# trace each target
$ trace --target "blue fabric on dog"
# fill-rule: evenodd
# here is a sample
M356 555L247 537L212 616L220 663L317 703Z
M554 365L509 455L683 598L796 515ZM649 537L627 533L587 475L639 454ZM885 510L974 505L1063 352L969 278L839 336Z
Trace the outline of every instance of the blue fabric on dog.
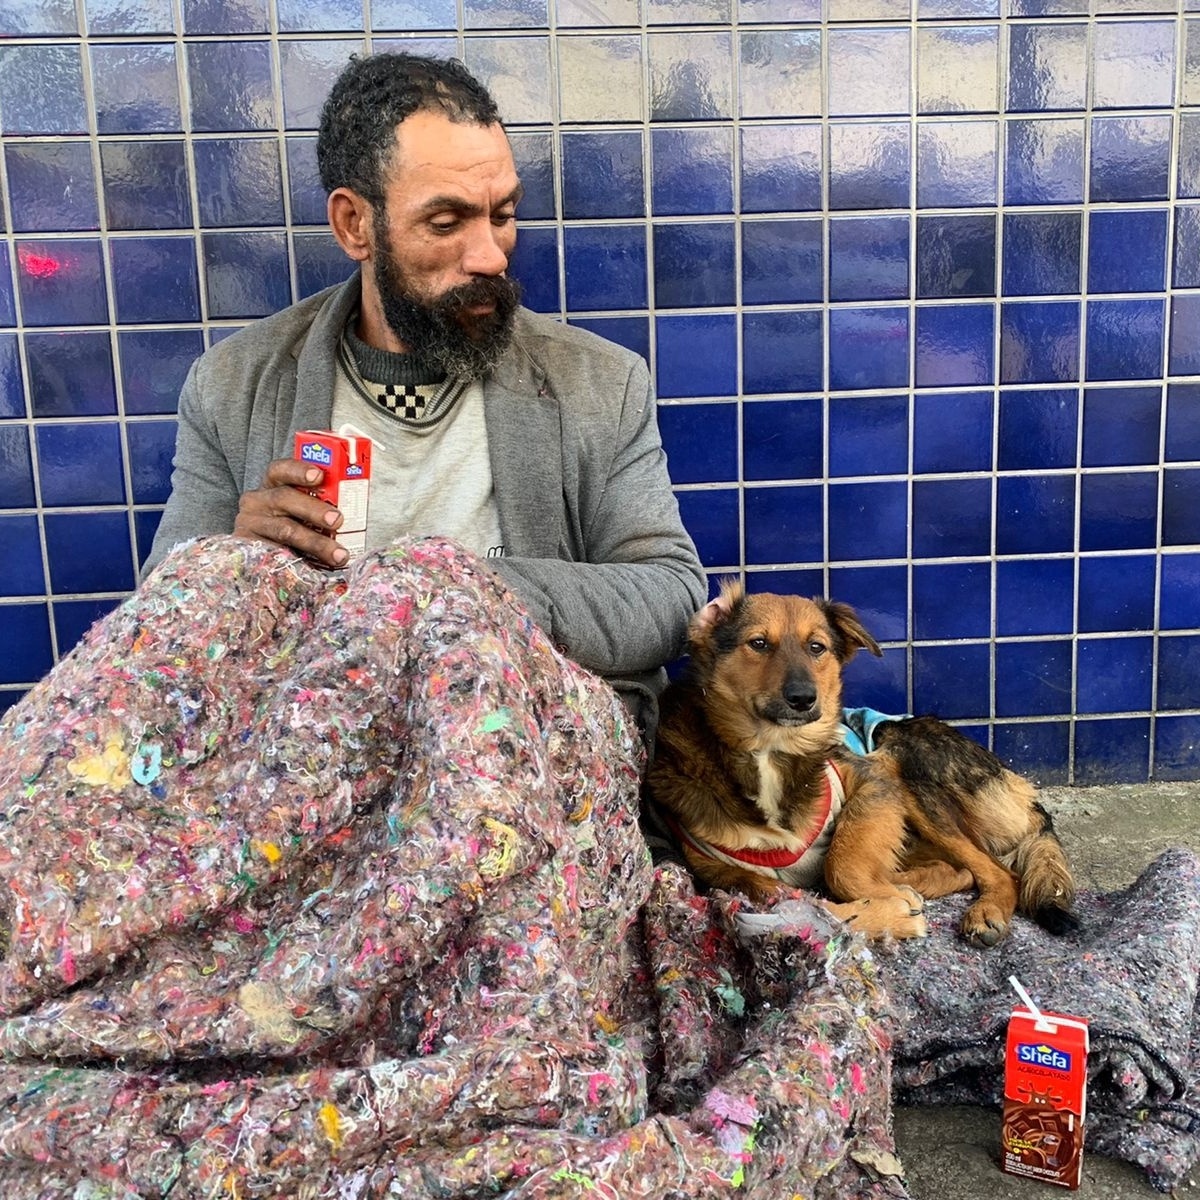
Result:
M875 732L881 724L909 719L909 715L889 715L870 708L844 708L841 732L843 742L848 749L857 754L866 755L875 749Z

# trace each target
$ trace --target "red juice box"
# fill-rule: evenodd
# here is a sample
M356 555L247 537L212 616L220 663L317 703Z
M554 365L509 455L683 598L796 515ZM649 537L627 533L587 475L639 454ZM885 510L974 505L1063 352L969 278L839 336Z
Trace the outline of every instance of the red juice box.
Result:
M320 486L310 489L310 494L326 501L339 509L344 519L341 527L330 533L352 556L365 550L371 467L371 438L342 432L306 430L295 433L294 457L307 464L316 465L324 471L324 479Z
M1084 1018L1020 1007L1013 1010L1009 1020L1006 1045L1001 1167L1004 1172L1076 1190L1080 1185L1086 1104L1088 1025Z

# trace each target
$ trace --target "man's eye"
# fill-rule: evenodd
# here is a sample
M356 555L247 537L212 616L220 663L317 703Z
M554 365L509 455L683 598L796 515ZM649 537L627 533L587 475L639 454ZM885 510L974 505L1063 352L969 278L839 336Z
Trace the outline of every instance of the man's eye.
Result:
M515 221L516 217L515 211L514 212L498 213L492 216L492 223L499 227L506 225Z
M445 234L453 231L457 228L459 223L456 218L433 220L429 225L436 233Z

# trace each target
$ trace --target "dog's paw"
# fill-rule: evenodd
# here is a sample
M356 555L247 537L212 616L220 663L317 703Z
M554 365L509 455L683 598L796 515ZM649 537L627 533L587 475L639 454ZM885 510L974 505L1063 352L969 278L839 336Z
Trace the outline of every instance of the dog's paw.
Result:
M971 906L964 915L961 925L961 932L969 943L980 948L991 948L1000 942L1008 933L1011 922L1011 916L1007 916L1002 908L981 899Z
M926 920L923 914L923 898L910 888L905 887L890 895L831 905L832 909L856 930L872 938L891 936L899 939L924 938L928 932Z

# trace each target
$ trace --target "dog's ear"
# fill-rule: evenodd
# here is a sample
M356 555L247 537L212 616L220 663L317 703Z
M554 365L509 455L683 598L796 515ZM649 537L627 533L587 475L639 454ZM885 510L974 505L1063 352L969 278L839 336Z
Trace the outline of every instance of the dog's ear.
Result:
M688 640L693 646L701 641L729 619L745 596L744 587L740 579L732 578L721 581L719 594L692 617L688 627Z
M836 641L835 652L838 659L843 664L849 661L859 649L866 649L877 657L882 657L882 651L874 639L861 623L852 607L847 604L817 598L816 602L824 613L834 633Z

